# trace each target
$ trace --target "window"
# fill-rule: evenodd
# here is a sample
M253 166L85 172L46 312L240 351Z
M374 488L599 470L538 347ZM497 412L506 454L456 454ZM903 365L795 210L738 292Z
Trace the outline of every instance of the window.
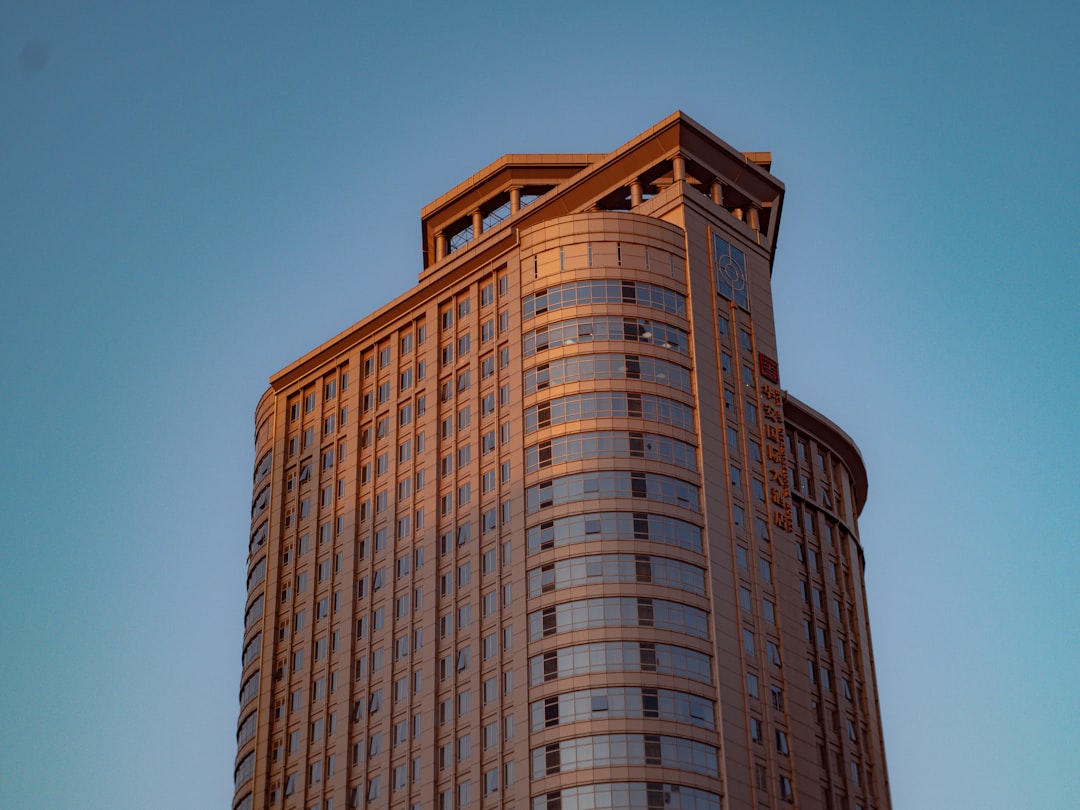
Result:
M712 256L717 293L744 309L749 309L746 263L745 254L714 232Z
M743 647L745 652L750 656L754 655L755 648L754 635L752 631L744 628L743 631Z
M763 723L759 718L751 717L750 720L750 732L752 741L760 744L763 739Z
M757 699L759 696L759 685L757 676L751 673L746 674L747 693L749 697Z
M773 641L768 641L766 649L767 653L767 657L770 663L776 666L781 666L781 661L778 647Z
M786 731L776 730L775 735L777 752L782 755L788 756L789 752Z
M793 794L791 781L789 777L782 775L779 778L780 795L783 800L788 801L793 801Z
M747 612L751 611L752 607L752 599L750 590L744 587L741 587L739 592L740 602L740 607Z
M495 768L485 772L483 776L484 780L484 795L487 796L498 792L499 786L499 769Z

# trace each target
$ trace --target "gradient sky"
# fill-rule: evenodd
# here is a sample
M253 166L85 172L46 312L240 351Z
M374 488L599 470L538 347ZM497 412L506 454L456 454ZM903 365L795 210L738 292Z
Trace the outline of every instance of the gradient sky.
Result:
M0 4L0 492L6 505L0 528L0 808L227 808L231 800L252 464L253 409L271 374L414 284L420 268L419 208L507 152L609 152L679 108L742 151L770 150L787 195L773 279L782 380L795 395L838 422L861 445L871 482L861 526L893 805L916 810L1076 808L1080 791L1080 508L1079 186L1080 8L1075 2L893 3L554 2L538 3L60 2L11 0Z

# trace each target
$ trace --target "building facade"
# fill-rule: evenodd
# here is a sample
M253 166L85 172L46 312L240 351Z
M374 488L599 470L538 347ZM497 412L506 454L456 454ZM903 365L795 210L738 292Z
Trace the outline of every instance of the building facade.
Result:
M890 801L857 525L868 485L859 452L846 433L781 388L769 284L784 192L765 153L740 153L679 112L610 154L507 155L422 209L423 269L417 286L276 374L256 410L256 453L233 809L344 810L353 808L570 810L603 808L706 810L785 807L888 810Z

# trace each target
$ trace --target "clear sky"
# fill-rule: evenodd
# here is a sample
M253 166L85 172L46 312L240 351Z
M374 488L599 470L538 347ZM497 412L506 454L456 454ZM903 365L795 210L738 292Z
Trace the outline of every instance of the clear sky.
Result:
M1080 335L1078 325L1080 6L1074 2L894 3L559 2L531 3L67 2L7 0L0 9L0 479L5 513L0 525L0 808L227 808L231 799L252 462L253 409L272 373L414 284L420 268L419 208L506 152L608 152L679 108L740 150L769 151L788 190L773 280L784 387L846 428L861 446L872 483L861 526L889 769L896 808L1077 808L1080 794L1080 515Z

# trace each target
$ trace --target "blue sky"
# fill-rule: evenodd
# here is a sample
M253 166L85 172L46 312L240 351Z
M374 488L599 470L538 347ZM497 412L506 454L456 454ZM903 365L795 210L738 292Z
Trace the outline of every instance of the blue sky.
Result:
M0 362L3 520L1 524L0 804L5 808L223 807L231 798L254 408L270 374L413 284L420 267L419 208L505 152L610 151L679 108L741 150L770 150L788 193L773 280L784 387L842 425L861 445L872 483L861 526L892 794L896 808L1073 808L1080 793L1080 621L1078 528L1080 357L1077 256L1080 7L1066 2L1004 3L506 3L71 3L7 1L0 9Z

